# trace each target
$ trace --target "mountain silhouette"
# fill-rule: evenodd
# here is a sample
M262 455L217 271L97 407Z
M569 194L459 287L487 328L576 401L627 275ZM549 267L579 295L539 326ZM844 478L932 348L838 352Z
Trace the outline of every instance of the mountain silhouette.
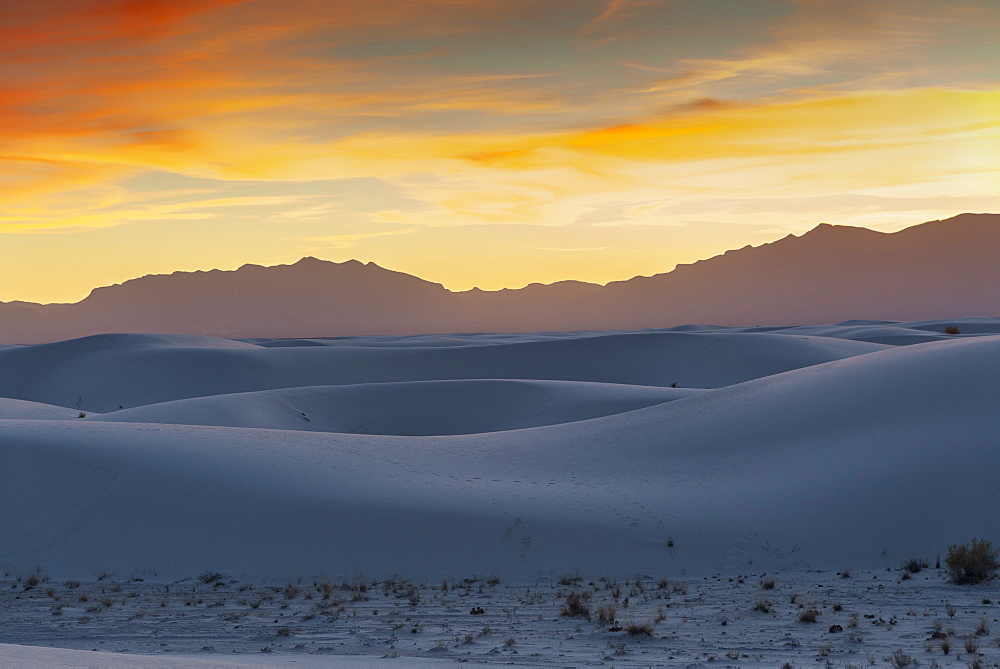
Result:
M962 214L949 219L921 224L890 234L857 227L821 224L801 236L790 235L771 243L731 251L659 274L601 285L575 281L530 285L520 289L453 291L414 276L354 260L338 263L306 257L291 265L268 267L247 264L233 271L210 270L146 276L92 291L86 299L73 304L0 303L0 342L30 344L109 332L183 333L228 337L305 337L493 331L593 330L668 327L691 323L727 325L783 325L838 322L849 319L916 320L1000 313L1000 214Z

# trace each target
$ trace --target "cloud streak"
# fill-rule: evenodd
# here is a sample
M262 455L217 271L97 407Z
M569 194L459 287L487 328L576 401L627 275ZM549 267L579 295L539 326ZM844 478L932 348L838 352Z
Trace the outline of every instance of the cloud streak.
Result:
M393 258L391 243L410 244L422 231L510 226L511 243L495 245L515 254L523 224L566 231L604 211L602 225L660 228L667 246L678 224L699 225L670 212L703 211L711 224L767 225L795 232L837 211L827 198L878 198L881 213L850 208L838 222L864 221L889 226L894 198L905 221L934 211L905 204L917 193L984 202L1000 189L994 156L1000 155L1000 62L989 27L1000 20L1000 8L989 2L766 0L751 3L615 0L427 0L351 2L344 0L142 0L56 0L39 4L0 0L0 242L25 233L64 231L95 258L108 254L86 230L124 240L131 225L157 235L154 225L185 225L188 236L243 230L245 261L283 260L321 245L374 249ZM130 185L141 176L163 174L232 182L251 180L278 189L267 197L226 198L215 191L150 194ZM295 195L298 183L360 178L382 184L399 196L367 196L360 210L332 198ZM725 204L754 198L797 203L765 213ZM509 261L511 284L529 282L534 256ZM570 249L577 241L552 237L536 248ZM468 282L468 269L456 269L453 282ZM385 224L416 233L383 232ZM148 251L161 267L171 261Z

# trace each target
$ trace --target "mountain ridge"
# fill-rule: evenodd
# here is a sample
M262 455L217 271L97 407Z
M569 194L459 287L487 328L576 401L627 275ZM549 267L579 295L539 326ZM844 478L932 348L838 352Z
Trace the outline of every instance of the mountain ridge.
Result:
M1000 214L962 214L948 219L931 221L888 234L861 227L821 223L807 232L755 246L749 245L660 273L601 284L573 280L531 284L517 289L450 291L440 283L354 259L338 263L307 256L291 264L266 267L248 263L234 270L200 270L148 275L96 288L80 302L44 305L20 301L0 303L0 343L36 343L105 332L189 333L231 338L342 336L373 334L419 334L465 331L510 331L635 329L705 322L740 325L767 323L771 325L863 319L919 320L952 316L1000 314Z

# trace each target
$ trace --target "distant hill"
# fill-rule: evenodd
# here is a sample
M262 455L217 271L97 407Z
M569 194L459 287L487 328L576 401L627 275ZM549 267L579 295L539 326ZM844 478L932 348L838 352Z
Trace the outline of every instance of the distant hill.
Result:
M79 303L43 305L22 302L0 303L0 343L38 343L108 332L188 333L227 337L308 337L374 334L412 334L469 331L525 331L669 327L689 323L729 325L824 323L853 319L916 320L1000 313L1000 214L963 214L946 220L929 222L889 234L863 228L822 224L800 236L791 235L757 247L749 246L649 277L637 277L603 286L575 281L531 285L515 290L454 292L414 276L353 260L341 264L306 257L294 264L269 267L246 265L234 271L183 272L148 276L97 289Z

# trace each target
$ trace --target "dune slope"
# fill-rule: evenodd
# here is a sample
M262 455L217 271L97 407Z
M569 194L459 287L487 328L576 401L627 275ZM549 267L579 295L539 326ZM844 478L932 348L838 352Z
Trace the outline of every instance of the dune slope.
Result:
M583 381L668 387L715 388L793 369L883 349L884 345L822 337L758 334L660 332L612 333L553 339L548 337L482 346L418 347L318 346L272 347L205 337L124 334L92 336L70 341L0 351L0 396L103 412L184 398L292 387L457 379L525 379Z
M891 348L774 375L631 412L561 425L475 435L423 437L374 436L155 424L12 420L0 421L0 563L69 576L104 569L166 577L215 569L250 574L406 575L429 578L491 573L512 581L575 571L593 574L698 574L733 568L897 566L907 555L930 554L1000 527L996 472L1000 467L996 405L1000 364L1000 337L981 336Z
M94 417L100 421L184 424L389 435L450 435L500 431L571 422L625 412L697 394L704 390L567 381L532 381L499 379L435 381L307 387L232 394L172 401L117 411Z

